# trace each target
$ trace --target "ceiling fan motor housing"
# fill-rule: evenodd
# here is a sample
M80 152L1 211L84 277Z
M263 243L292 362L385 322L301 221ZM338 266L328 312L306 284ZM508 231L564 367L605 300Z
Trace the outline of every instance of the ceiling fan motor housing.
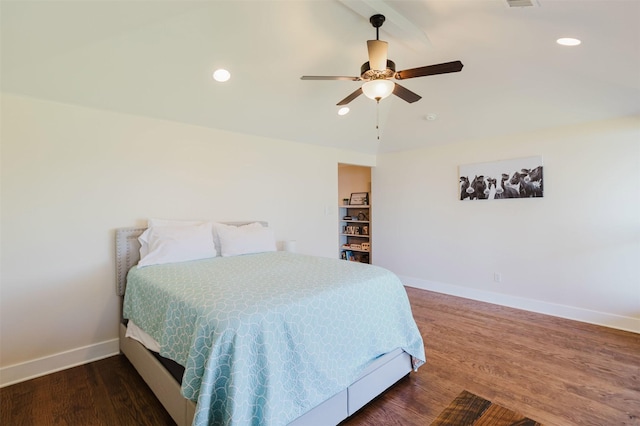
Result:
M380 14L376 14L370 17L370 22L376 29L382 26L385 20L385 16Z
M395 64L392 60L387 60L387 69L382 71L378 70L371 70L369 62L364 63L361 67L361 80L368 80L383 79L392 78L395 74Z

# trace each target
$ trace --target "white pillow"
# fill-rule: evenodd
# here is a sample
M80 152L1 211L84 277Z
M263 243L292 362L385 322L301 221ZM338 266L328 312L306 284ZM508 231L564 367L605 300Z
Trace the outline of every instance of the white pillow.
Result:
M143 232L138 239L140 243L140 259L144 258L149 252L149 238L150 228L157 227L161 227L171 226L175 227L180 226L191 226L203 224L208 222L201 221L197 221L171 220L166 219L150 218L148 221L148 229Z
M257 222L253 222L248 224L239 226L237 225L231 225L220 223L213 223L213 234L214 244L216 248L218 255L222 256L222 251L219 233L219 229L227 229L231 228L235 229L240 228L245 229L254 228L259 229L263 228L262 224Z
M190 226L157 226L147 229L145 237L148 243L148 253L139 260L138 267L160 264L180 262L215 257L216 251L212 237L212 223L202 223L202 224Z
M242 226L232 226L216 223L215 227L220 243L220 253L224 257L255 253L276 251L276 245L274 232L269 228L264 227L258 222Z

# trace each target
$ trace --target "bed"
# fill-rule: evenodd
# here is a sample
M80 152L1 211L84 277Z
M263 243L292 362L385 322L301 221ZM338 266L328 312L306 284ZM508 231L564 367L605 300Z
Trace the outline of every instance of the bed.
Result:
M404 289L395 276L382 268L342 261L277 251L198 260L137 268L140 257L139 237L147 228L122 228L116 230L117 293L123 297L120 331L120 348L179 426L208 424L335 425L347 418L400 379L419 367L425 360L423 342L413 320ZM143 339L127 337L127 324L135 322L158 347L149 350ZM373 324L387 309L394 320ZM400 288L405 301L390 303ZM217 282L215 290L200 291L210 281ZM330 270L331 281L323 277L323 270ZM242 227L248 223L237 222L226 225ZM222 305L231 306L230 313L223 313ZM364 324L363 332L349 333ZM221 331L223 324L233 331ZM159 318L166 326L156 326ZM340 320L341 312L349 313Z

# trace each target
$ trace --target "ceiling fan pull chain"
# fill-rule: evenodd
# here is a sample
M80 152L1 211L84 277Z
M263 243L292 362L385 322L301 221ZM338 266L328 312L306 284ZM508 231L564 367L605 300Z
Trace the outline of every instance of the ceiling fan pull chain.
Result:
M376 102L376 123L377 139L379 142L380 138L379 119L379 99L377 99Z

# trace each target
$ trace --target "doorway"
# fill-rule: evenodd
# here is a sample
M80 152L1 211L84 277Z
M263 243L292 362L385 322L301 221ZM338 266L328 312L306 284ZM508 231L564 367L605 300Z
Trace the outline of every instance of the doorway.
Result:
M371 167L338 163L338 184L339 226L338 230L339 238L338 256L342 259L364 263L372 263L373 246L372 231L372 220Z

